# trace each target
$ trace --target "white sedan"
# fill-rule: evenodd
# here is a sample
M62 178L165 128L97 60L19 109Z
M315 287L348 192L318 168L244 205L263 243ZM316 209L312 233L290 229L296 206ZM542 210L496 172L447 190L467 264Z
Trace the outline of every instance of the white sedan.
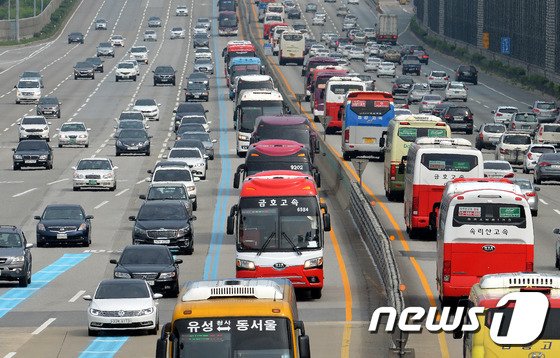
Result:
M495 123L503 123L508 124L511 119L513 115L514 114L519 112L519 109L517 107L509 106L498 106L497 109L492 111L493 117Z
M396 68L395 63L391 62L381 62L378 67L377 73L377 77L384 76L390 76L394 78L396 77Z
M463 100L465 103L467 100L467 87L461 82L449 82L446 87L444 96L445 100L458 99Z
M165 159L169 159L173 161L181 161L187 163L190 169L193 176L201 178L202 180L206 179L206 159L198 148L172 148L167 156L162 157Z
M380 58L372 56L370 56L365 60L364 71L366 72L373 71L377 71L379 65L382 61Z
M170 32L170 39L184 39L185 37L185 32L183 28L181 27L173 27Z
M145 330L150 334L156 335L159 328L159 318L156 300L163 296L158 293L154 294L145 280L139 279L107 279L100 282L93 296L89 295L82 296L84 300L91 301L87 310L88 326L88 336L96 336L99 331L139 330Z
M113 47L123 47L125 38L121 35L112 35L109 41Z
M146 119L158 121L160 117L160 113L159 108L160 104L153 99L137 99L134 104L132 111L139 111L143 114Z
M66 145L82 145L87 149L89 145L89 130L83 122L65 122L58 130L58 147L60 148Z
M493 178L513 178L515 174L513 169L511 165L508 161L500 160L486 160L483 165L484 177Z
M350 60L359 60L363 61L364 59L364 49L361 47L354 46L348 50L348 54L347 58Z
M83 188L107 188L111 191L116 190L117 184L117 180L115 171L119 168L113 165L112 161L107 158L87 158L85 159L81 159L76 166L71 168L74 170L73 177L73 190L77 191Z

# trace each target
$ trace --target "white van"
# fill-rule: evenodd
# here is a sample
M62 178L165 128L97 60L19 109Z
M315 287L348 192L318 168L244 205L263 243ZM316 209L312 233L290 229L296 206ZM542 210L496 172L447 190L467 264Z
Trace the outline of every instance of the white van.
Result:
M16 104L20 104L22 102L38 102L41 96L41 84L39 80L20 79L18 83L14 88L16 89L16 101L15 99Z

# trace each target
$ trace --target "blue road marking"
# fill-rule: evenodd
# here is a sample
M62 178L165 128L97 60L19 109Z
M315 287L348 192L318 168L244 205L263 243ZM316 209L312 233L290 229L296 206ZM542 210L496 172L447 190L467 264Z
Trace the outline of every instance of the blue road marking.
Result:
M90 345L78 356L81 358L88 358L92 357L109 358L113 357L122 347L129 337L98 337L90 343Z
M217 21L216 6L213 6L212 16L213 16L212 34L215 39L213 42L215 69L215 76L217 84L217 88L219 119L220 126L219 129L219 152L222 164L221 171L221 175L218 187L217 201L214 211L211 240L208 254L205 261L203 279L217 279L220 254L221 248L225 234L225 227L227 212L227 200L230 193L231 181L231 160L229 157L228 128L228 121L226 117L226 111L225 104L226 93L223 88L219 76L222 72L221 64L222 58L217 54L221 54L221 49L218 49Z
M31 296L40 289L55 279L60 275L78 264L91 255L88 252L83 254L65 254L53 263L32 275L32 283L25 288L14 288L7 291L7 292L0 296L0 318L4 316L22 302Z

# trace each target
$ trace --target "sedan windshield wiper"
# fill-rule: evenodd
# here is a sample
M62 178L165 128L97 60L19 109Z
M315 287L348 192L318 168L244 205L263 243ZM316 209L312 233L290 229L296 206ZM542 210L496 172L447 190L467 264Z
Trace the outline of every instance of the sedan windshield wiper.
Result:
M299 255L302 255L301 251L299 249L294 243L289 236L282 232L282 237L286 239L291 246L294 251Z
M275 237L276 233L274 232L272 232L270 236L266 239L263 245L259 250L257 253L257 256L259 256L264 252L266 248L274 237Z

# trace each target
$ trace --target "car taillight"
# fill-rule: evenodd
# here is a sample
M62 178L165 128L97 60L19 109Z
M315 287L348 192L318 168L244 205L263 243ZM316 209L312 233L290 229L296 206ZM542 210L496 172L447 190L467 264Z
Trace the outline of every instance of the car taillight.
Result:
M443 117L446 119L452 119L452 116L448 114Z
M482 131L480 134L479 132L479 139L481 140L485 139L484 138Z
M497 111L496 116L499 117L503 116L503 114L499 112L498 113Z
M509 152L509 150L508 149L500 148L500 153L503 154L508 154Z
M397 86L399 85L395 84L393 85L393 89L395 89L399 87Z
M345 143L349 143L349 135L350 137L349 129L346 129L344 133L344 139Z
M533 157L533 155L530 151L527 155L528 160L529 159L532 159Z
M429 103L425 101L423 101L423 102L421 103L425 105Z
M444 80L447 80L445 81L449 80L449 78L447 75L445 78L444 76Z
M509 173L505 175L504 178L513 178L514 177L514 173Z
M515 129L516 128L516 124L517 123L513 122L510 124L512 125L512 129Z
M551 163L547 162L541 162L537 164L542 167L546 167L551 166Z
M467 116L467 119L472 121L473 119L473 115L471 114Z
M395 39L397 38L397 35L393 35L392 38Z
M534 197L536 196L536 192L529 192L525 194L525 196L530 197Z
M533 272L533 262L527 262L526 265L526 272Z
M412 214L414 215L418 215L419 199L419 197L415 196L414 198L413 196L412 207Z
M434 78L435 77L431 76L430 75L429 80L433 80Z
M396 180L397 169L397 165L393 164L391 164L390 169L390 176L391 180Z
M450 282L451 268L451 261L449 260L444 260L443 265L443 281L446 282Z
M537 108L533 108L533 112L536 113L540 113L540 110Z

